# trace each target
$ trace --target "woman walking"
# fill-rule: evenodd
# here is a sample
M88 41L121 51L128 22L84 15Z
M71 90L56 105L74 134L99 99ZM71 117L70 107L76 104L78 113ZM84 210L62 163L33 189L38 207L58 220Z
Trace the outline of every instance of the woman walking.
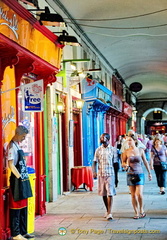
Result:
M135 214L134 219L144 218L147 214L144 212L143 203L143 195L144 175L142 166L142 162L143 162L148 172L148 177L150 181L152 178L150 171L149 165L146 159L145 154L143 149L137 147L138 142L136 137L133 134L130 138L129 136L127 140L128 141L129 149L125 150L122 156L123 163L123 167L127 170L127 184L131 193L131 199ZM135 182L133 181L132 177L138 177Z
M157 184L160 189L160 194L163 195L165 194L166 180L166 171L162 170L161 163L162 162L166 162L167 150L166 146L162 144L162 142L161 138L157 137L155 137L155 139L153 141L153 145L151 151L151 156L150 163L151 169L154 169L156 175L157 183Z

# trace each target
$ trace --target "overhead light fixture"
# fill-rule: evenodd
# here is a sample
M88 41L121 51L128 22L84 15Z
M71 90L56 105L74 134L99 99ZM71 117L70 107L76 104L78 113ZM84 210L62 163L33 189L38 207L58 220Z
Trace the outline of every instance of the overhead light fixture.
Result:
M50 11L48 7L45 7L45 9L28 9L28 11L41 11L41 13L39 15L37 14L40 18L39 21L41 25L49 26L58 27L65 27L65 23L63 18L59 14L55 13L50 13Z
M84 77L85 76L83 71L78 71L76 70L71 73L71 77L80 76L80 77Z
M61 31L63 32L53 32L56 33L61 33L63 34L58 37L58 41L60 44L74 46L80 46L80 45L76 37L72 36L69 35L66 30Z
M65 23L63 17L62 19L61 15L54 13L50 13L49 8L47 7L45 7L45 13L41 13L40 16L40 23L41 21L43 25L51 26L64 27L65 27Z
M37 8L38 9L39 9L38 0L19 0L22 2L29 5Z
M71 73L71 77L79 76L79 72L76 70Z

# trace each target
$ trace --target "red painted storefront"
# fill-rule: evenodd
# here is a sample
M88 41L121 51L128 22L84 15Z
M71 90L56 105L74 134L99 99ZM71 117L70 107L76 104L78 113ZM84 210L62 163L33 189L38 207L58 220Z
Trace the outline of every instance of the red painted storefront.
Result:
M10 237L9 214L8 204L9 202L9 173L5 157L6 146L14 134L15 126L20 123L20 121L22 114L19 103L19 90L17 89L22 83L24 74L29 75L30 73L36 76L35 80L44 79L44 88L50 83L56 81L55 75L59 70L62 48L64 46L57 44L57 37L45 27L40 25L38 21L24 8L15 0L4 0L0 2L0 81L1 85L0 106L0 116L1 120L0 127L0 158L4 160L0 162L0 233L0 239L4 240ZM43 112L39 112L31 114L31 124L33 124L33 130L31 142L33 149L33 153L28 158L28 164L35 169L36 173L36 215L42 215L46 212L45 205L45 174L44 143L44 117Z

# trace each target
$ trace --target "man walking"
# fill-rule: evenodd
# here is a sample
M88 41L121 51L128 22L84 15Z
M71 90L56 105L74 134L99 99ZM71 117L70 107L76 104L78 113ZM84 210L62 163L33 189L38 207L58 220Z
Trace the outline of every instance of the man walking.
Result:
M110 136L108 133L104 133L100 136L100 140L101 146L96 149L93 162L93 172L94 178L98 176L98 194L103 197L103 199L107 212L106 212L104 217L108 218L106 219L111 221L112 217L112 212L111 214L113 200L113 196L116 194L114 184L115 186L115 180L113 163L114 153L114 148L110 145L109 144ZM97 175L96 166L98 162L98 173Z

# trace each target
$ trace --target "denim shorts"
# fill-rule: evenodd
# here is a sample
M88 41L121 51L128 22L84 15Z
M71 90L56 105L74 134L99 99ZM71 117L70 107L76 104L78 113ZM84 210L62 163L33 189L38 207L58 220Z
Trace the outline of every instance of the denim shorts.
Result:
M130 179L131 175L132 174L127 174L127 185L130 186L143 185L144 185L145 181L145 178L144 173L140 173L142 174L139 174L140 180L139 182L133 183L132 183Z

